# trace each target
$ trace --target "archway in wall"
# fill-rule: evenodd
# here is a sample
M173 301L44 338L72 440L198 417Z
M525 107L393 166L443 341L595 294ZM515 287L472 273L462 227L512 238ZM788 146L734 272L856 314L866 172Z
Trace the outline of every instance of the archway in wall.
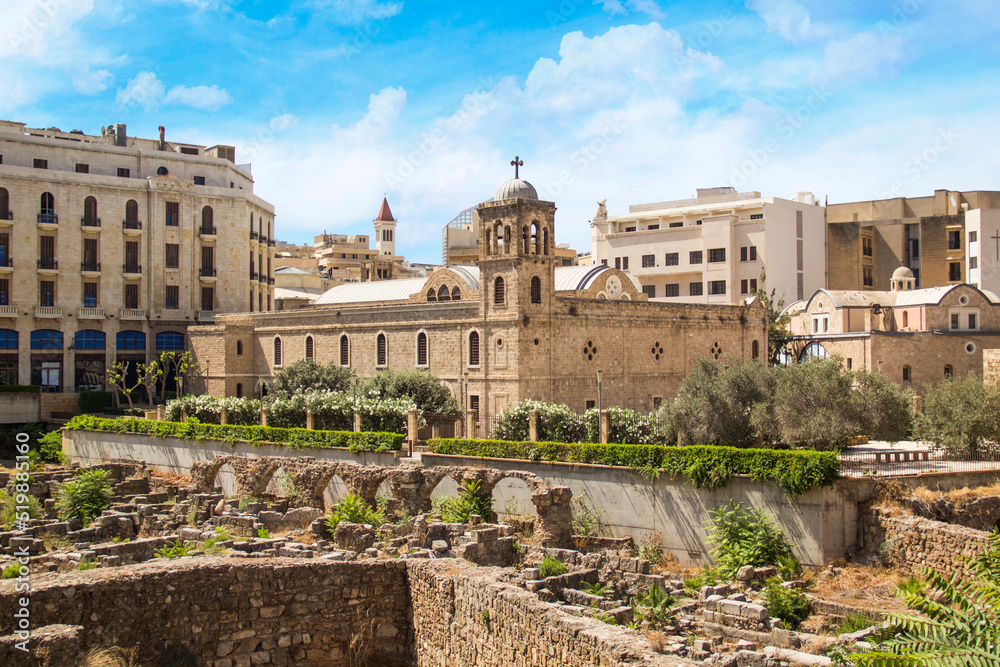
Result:
M799 358L799 361L805 361L811 358L820 359L826 359L830 357L829 353L821 343L817 342L810 342L803 350Z
M536 509L531 499L531 489L525 481L515 477L507 477L498 482L494 487L492 494L492 509L497 515L499 521L503 522L510 519L534 519L538 516Z
M274 472L261 495L265 498L276 500L295 497L301 494L302 490L298 488L298 485L293 476L282 467Z
M350 492L343 479L338 475L334 475L323 489L323 497L324 511L328 512L343 498Z
M225 463L218 471L214 479L213 485L216 493L220 493L227 499L237 497L237 487L235 475L233 469L230 464Z
M387 476L379 486L376 492L379 508L384 508L392 496L390 482Z
M450 498L456 498L458 495L459 484L452 478L445 475L432 490L431 495L432 508L436 511L440 508L440 504L443 499Z

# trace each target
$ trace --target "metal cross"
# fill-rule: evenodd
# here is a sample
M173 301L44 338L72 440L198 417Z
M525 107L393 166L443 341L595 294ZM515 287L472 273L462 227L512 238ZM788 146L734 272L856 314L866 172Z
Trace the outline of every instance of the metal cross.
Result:
M997 250L996 252L997 256L996 260L1000 261L1000 231L996 231L993 237L990 237L995 240L997 245Z
M515 156L515 158L510 164L515 167L515 179L519 178L519 167L524 165L523 161L518 157L520 156Z

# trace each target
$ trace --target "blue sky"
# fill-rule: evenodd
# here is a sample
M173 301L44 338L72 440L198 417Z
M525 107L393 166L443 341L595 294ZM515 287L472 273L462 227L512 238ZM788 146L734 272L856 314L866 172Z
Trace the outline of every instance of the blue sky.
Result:
M521 174L557 205L557 240L582 251L590 247L589 221L599 200L607 199L610 214L621 213L631 204L690 197L698 187L728 185L777 197L808 190L833 202L931 194L934 189L999 189L1000 17L993 3L965 0L840 1L776 0L669 2L650 0L561 0L486 2L347 0L144 0L0 0L0 118L95 133L103 123L126 122L132 135L155 137L158 124L176 141L237 145L237 162L252 162L256 193L275 204L279 239L303 242L322 232L369 233L384 191L400 224L396 247L411 260L435 262L440 258L440 228L458 212L487 198L511 175L510 161L516 153L526 162Z

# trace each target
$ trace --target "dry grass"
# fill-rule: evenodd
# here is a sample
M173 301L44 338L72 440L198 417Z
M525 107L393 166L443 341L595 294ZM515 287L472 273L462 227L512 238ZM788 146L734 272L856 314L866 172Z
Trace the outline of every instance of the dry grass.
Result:
M138 656L138 648L124 649L117 647L97 649L91 650L86 657L82 667L139 667L140 663Z
M953 503L959 509L965 504L982 497L993 496L1000 496L1000 479L995 484L970 488L966 487L945 492L935 491L925 487L919 487L912 492L914 496L928 503L932 503L942 498Z
M189 477L178 473L160 470L156 468L150 468L150 476L157 478L163 485L175 485L182 486L187 484L191 481Z
M648 642L652 651L659 653L663 651L667 643L667 637L663 632L648 630L643 632L643 634Z
M896 594L897 584L911 575L893 567L863 565L848 563L843 568L842 572L833 576L819 576L813 590L816 595L830 601L860 607L866 607L883 611L903 610L905 606Z

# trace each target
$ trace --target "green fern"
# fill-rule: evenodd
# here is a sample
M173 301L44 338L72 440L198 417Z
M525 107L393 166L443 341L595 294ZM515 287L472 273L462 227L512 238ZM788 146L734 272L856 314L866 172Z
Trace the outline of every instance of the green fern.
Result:
M924 589L915 593L907 592L904 599L909 608L921 614L890 614L888 620L896 627L895 635L881 642L875 650L849 656L852 662L863 667L939 666L946 667L1000 667L1000 532L994 531L989 537L985 552L970 562L973 577L965 580L959 573L947 578L928 567L920 567L919 571L926 581Z

